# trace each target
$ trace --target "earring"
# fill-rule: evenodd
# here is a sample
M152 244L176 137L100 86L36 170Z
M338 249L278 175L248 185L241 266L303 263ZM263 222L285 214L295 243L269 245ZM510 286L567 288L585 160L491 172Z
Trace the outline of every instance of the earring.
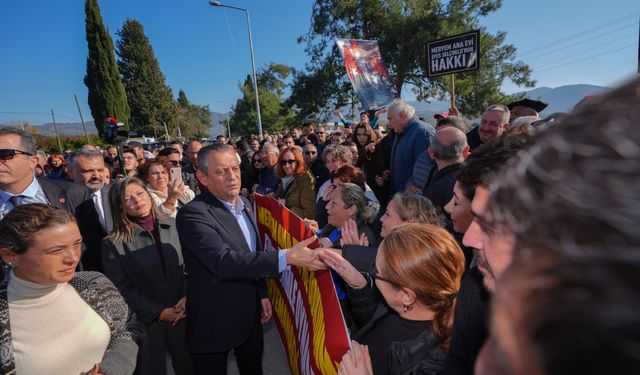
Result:
M13 269L15 268L15 264L11 263L8 263L7 266L9 269Z
M412 310L413 308L413 304L408 304L408 305L403 303L403 309L404 313L408 313L407 312Z

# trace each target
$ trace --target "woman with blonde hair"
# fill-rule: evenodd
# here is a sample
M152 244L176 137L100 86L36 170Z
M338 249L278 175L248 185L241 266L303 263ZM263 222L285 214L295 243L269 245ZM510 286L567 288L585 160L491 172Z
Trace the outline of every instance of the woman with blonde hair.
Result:
M382 242L371 271L364 275L356 270L349 262L330 250L321 250L320 257L329 267L337 272L348 285L349 300L354 316L363 328L354 335L353 349L343 357L340 374L437 374L443 365L450 341L456 297L464 270L464 255L454 238L445 229L429 224L410 223L401 225L391 231ZM385 301L377 300L375 289L379 291ZM369 356L362 357L363 349ZM373 372L361 371L367 368Z

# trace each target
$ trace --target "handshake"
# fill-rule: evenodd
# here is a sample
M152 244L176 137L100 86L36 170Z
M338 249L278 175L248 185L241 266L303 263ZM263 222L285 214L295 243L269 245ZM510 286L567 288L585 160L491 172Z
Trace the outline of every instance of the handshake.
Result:
M287 250L286 257L287 264L306 268L315 271L331 268L350 286L356 289L360 289L367 285L367 281L363 275L348 261L341 256L341 250L326 248L311 249L307 247L317 240L317 236L313 236L300 242L291 248Z
M328 268L320 258L319 251L307 247L319 239L314 235L298 243L289 249L286 250L286 264L306 268L315 271L326 269Z

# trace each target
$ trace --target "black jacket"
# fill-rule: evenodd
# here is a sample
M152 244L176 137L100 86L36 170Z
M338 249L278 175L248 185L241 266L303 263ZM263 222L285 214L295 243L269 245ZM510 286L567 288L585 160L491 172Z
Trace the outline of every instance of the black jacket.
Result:
M400 342L391 342L389 346L389 373L397 375L438 374L445 360L446 354L439 344L439 340L435 336L431 330L426 330L413 339ZM358 341L376 327L376 323L388 315L395 313L383 302L378 299L374 288L368 286L358 290L351 288L347 290L352 311L357 323L362 327L353 338ZM368 320L366 324L362 323Z
M74 214L76 213L76 209L85 201L89 198L89 193L87 188L70 182L58 180L52 180L40 177L36 179L50 204L57 207L62 208Z
M483 284L482 276L476 266L466 272L462 280L455 310L455 318L452 333L451 346L441 374L462 375L474 373L474 364L480 349L488 337L488 308L490 300L490 296Z
M443 210L444 206L453 198L453 188L455 184L457 176L461 167L462 163L455 163L445 167L440 170L436 169L432 169L425 187L422 192L422 195L430 200L436 209Z
M186 294L186 281L182 254L174 219L167 216L156 219L161 244L159 253L152 233L144 230L138 225L134 225L134 238L132 242L116 243L108 238L103 241L102 258L104 273L118 288L125 299L141 321L148 324L156 320L164 308L173 306Z
M101 190L101 198L106 227L103 227L100 222L97 210L90 192L87 198L77 209L76 216L81 234L82 234L83 242L85 248L81 258L82 268L85 271L94 271L103 272L101 250L103 240L113 227L113 221L108 196L111 185L105 185Z
M250 251L243 234L236 220L223 203L206 190L178 211L176 222L188 275L187 300L187 346L192 353L210 353L227 351L245 341L254 323L258 320L260 312L259 298L266 296L263 283L257 279L279 276L277 252ZM251 219L254 229L257 233L249 203L243 197L236 197L245 203L245 211ZM259 238L256 234L256 248L260 249Z

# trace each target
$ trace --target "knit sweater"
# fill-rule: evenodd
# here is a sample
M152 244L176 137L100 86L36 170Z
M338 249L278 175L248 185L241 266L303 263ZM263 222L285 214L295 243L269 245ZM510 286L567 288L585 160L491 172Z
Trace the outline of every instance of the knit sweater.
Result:
M140 331L135 317L114 285L104 276L96 272L78 272L69 283L85 303L95 311L110 329L110 339L100 362L100 372L107 375L130 374L135 370L138 347L135 341ZM12 318L8 298L8 279L0 283L0 374L16 374L16 369L12 333ZM50 316L49 320L50 324L57 324L60 317ZM57 351L65 351L68 349L60 346ZM46 371L43 373L56 373L50 371ZM85 337L78 340L84 341Z
M81 298L75 289L68 283L50 285L48 286L34 283L20 279L12 271L7 291L12 327L12 342L17 374L78 374L89 371L96 363L100 363L109 343L110 331L105 321L85 302Z

